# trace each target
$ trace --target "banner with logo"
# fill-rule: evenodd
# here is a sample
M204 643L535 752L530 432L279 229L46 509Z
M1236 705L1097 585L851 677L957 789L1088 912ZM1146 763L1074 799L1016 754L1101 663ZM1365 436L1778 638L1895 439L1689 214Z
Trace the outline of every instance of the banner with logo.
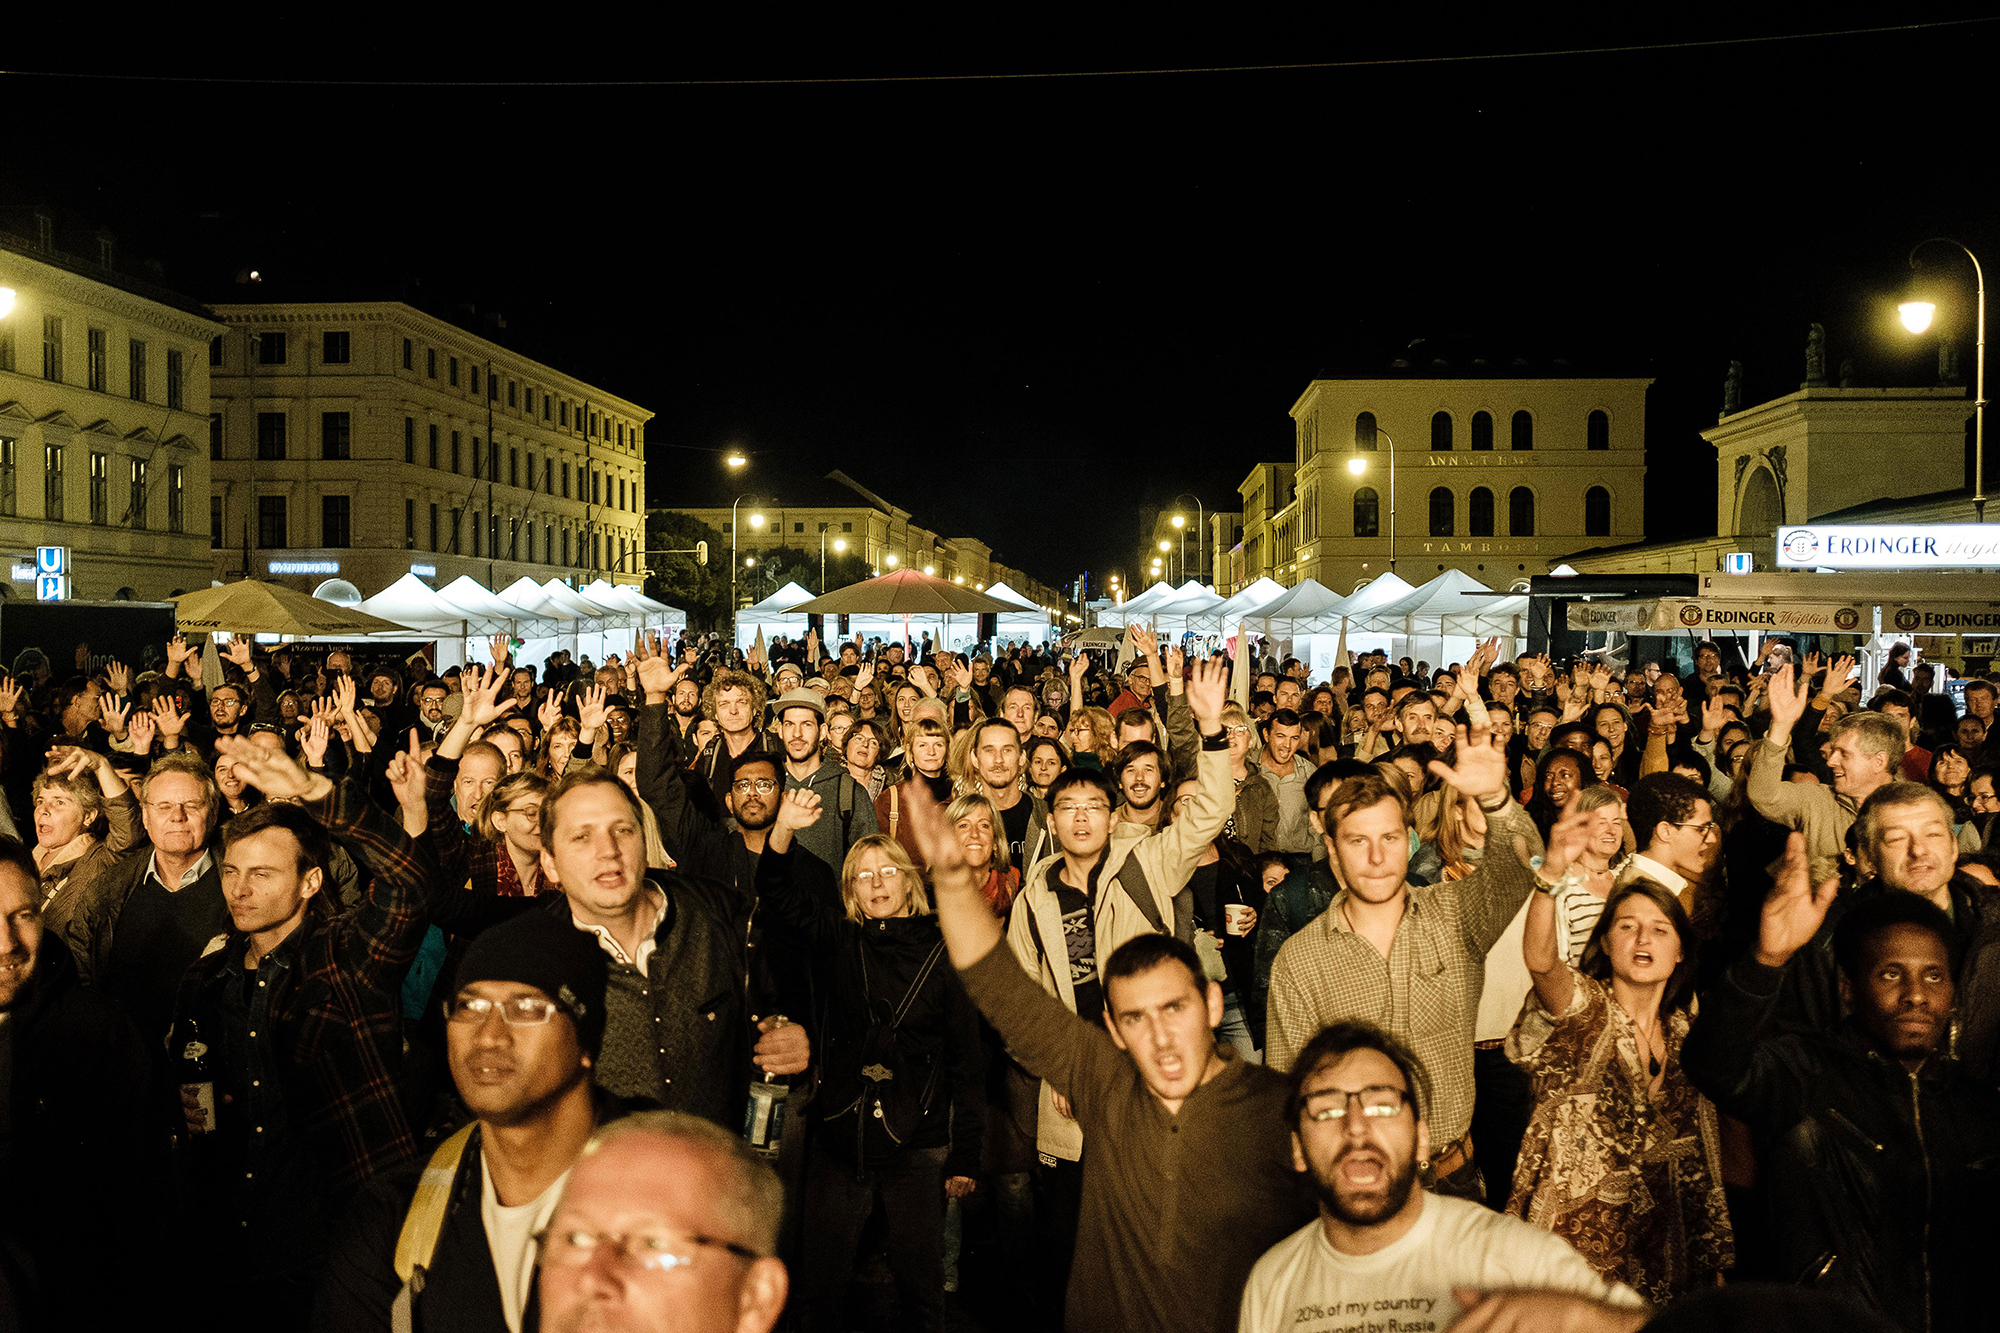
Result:
M1610 631L1628 633L1653 632L1653 625L1660 601L1655 598L1636 601L1570 602L1567 609L1567 625L1570 630L1601 632Z
M1764 633L1835 633L1846 634L1872 632L1873 615L1864 608L1849 604L1817 603L1778 603L1709 599L1661 598L1655 628L1684 630L1699 634L1753 631Z
M1885 633L1958 635L1971 634L1992 634L2000 631L2000 605L1988 603L1924 603L1919 605L1898 605L1884 608L1883 625Z
M1784 568L1855 569L1893 569L2000 568L2000 524L1819 525L1780 526L1776 536L1777 565Z

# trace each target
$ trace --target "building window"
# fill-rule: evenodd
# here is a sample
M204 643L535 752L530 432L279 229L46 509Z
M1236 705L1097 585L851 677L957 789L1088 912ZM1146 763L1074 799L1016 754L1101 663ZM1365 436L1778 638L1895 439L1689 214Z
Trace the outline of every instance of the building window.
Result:
M563 498L570 498L571 490L570 464L566 461L562 465L562 484L561 489Z
M1373 538L1379 536L1379 500L1377 492L1371 488L1363 487L1355 493L1353 501L1353 535L1358 538Z
M416 501L406 498L405 505L405 547L409 550L414 550L416 545Z
M258 497L258 547L265 549L277 549L287 546L287 498L282 495L264 495Z
M520 456L518 448L509 448L509 486L519 486L519 470Z
M166 354L166 406L171 410L182 410L184 401L183 393L184 365L183 353L177 349L169 349Z
M474 436L471 454L473 473L475 480L484 478L483 461L479 438Z
M1473 489L1468 498L1468 534L1477 537L1489 537L1494 535L1495 511L1494 495L1491 489L1482 486Z
M287 334L282 331L270 331L258 335L256 339L259 351L259 363L269 365L284 365L287 360Z
M210 413L209 424L210 428L209 435L210 456L212 460L218 460L224 457L223 415L219 413Z
M93 524L102 525L108 522L108 455L93 451L89 456L88 490L89 500L89 521Z
M328 548L347 548L350 544L350 497L343 495L323 495L322 500L322 546Z
M1510 508L1509 535L1517 537L1533 536L1535 532L1535 499L1532 491L1526 487L1515 487L1510 494Z
M851 533L853 529L853 526L851 522L843 522L841 529L843 533Z
M169 465L168 512L168 529L176 533L184 532L185 470L182 465Z
M346 331L324 331L322 338L322 362L328 365L344 365L350 363L350 334Z
M545 563L553 563L555 539L553 525L545 523L543 541L543 559Z
M435 424L429 424L428 429L428 465L433 471L439 467L439 427Z
M221 496L212 494L210 507L211 515L211 549L222 549L224 533L223 502Z
M1511 448L1516 451L1527 451L1533 449L1533 418L1527 410L1517 410L1513 415L1511 422Z
M351 418L349 412L322 412L322 458L330 460L343 460L350 458L350 444Z
M437 354L435 348L426 348L426 355L427 377L435 380L437 376Z
M498 479L500 456L500 447L497 440L492 440L488 442L489 452L489 466L488 475L496 484ZM479 449L479 442L475 438L474 445L475 455Z
M1475 451L1492 451L1494 439L1493 419L1490 413L1482 410L1474 414L1470 428L1470 450Z
M569 423L569 405L566 399L559 404L559 425L567 427Z
M804 526L803 522L795 522L794 527L794 534L802 534L804 530Z
M469 368L469 386L472 393L477 396L480 388L480 368L475 365Z
M500 521L497 513L488 515L488 548L492 555L497 558L500 547Z
M499 382L497 378L489 376L488 387L488 397L490 401L497 401L499 397ZM477 390L476 383L474 387L475 393Z
M482 553L482 528L481 515L479 511L474 511L471 524L472 534L472 556L479 557Z
M1361 412L1356 417L1354 427L1354 449L1365 450L1373 451L1378 449L1378 425L1376 416L1371 412Z
M224 363L224 341L222 335L216 335L210 339L209 348L209 364L213 367L221 367Z
M544 490L550 497L556 494L555 471L555 461L552 456L544 460L544 471L545 475Z
M129 524L134 529L145 530L149 525L147 494L147 462L139 459L130 459L129 464L129 498L128 502Z
M286 418L283 412L259 412L258 417L258 459L262 461L283 461L286 457Z
M462 510L455 507L451 510L448 550L455 553L459 550L462 514Z
M626 484L625 479L620 477L617 484L618 508L622 510L626 508ZM799 525L798 531L803 531L803 525Z
M525 546L523 557L526 562L530 563L534 562L534 528L531 521L525 525L524 534Z
M507 394L507 404L511 408L516 406L516 392L517 386L516 382L510 380L508 383Z
M1587 450L1608 450L1610 446L1608 415L1600 410L1594 410L1588 415L1586 432Z
M566 529L562 532L561 544L562 558L561 563L565 566L570 565L571 539L571 533Z
M451 433L450 442L450 469L455 475L460 471L461 463L461 432L454 429ZM478 454L475 448L474 457L476 462Z
M61 382L63 378L63 322L60 316L46 314L43 318L43 379L53 382Z
M107 361L108 334L104 329L87 328L87 388L96 392L106 392L108 380Z
M601 474L593 470L590 479L590 503L594 505L601 505Z
M543 400L542 414L545 421L549 420L551 416L551 401L549 396L545 393Z
M452 387L457 387L459 383L459 359L453 356L448 358L448 384Z
M510 518L508 526L508 557L510 561L518 559L519 545L519 532L520 526L518 518Z
M428 549L434 553L438 551L439 545L439 523L440 513L438 504L432 503L429 507L429 536Z
M405 337L401 342L401 365L404 370L413 370L413 343L411 339Z
M1436 451L1449 451L1453 449L1453 420L1447 412L1440 411L1435 413L1431 421L1431 450Z
M413 417L405 417L405 458L406 464L415 464L415 423Z
M142 402L147 401L147 344L142 340L130 339L128 343L129 386L131 399Z
M1429 497L1429 532L1431 536L1453 536L1455 531L1455 496L1449 488L1439 487L1432 490Z
M1584 499L1584 523L1586 536L1611 536L1611 498L1606 487L1594 486L1587 490Z
M17 477L18 441L10 437L0 437L0 515L12 516L17 513Z
M531 450L526 456L525 479L525 488L532 491L536 489L536 458Z

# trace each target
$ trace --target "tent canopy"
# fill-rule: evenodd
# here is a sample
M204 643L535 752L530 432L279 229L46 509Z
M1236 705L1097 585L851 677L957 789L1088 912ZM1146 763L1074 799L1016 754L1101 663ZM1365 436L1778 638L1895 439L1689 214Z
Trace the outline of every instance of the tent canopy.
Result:
M1247 613L1284 595L1288 590L1281 584L1265 576L1261 576L1248 586L1226 599L1219 605L1190 616L1188 628L1199 631L1232 631L1238 618L1247 618Z
M410 627L354 609L308 596L283 585L247 579L217 587L198 589L175 598L177 627L184 632L226 632L237 635L274 634L291 636L362 637L377 635L413 636ZM420 632L415 637L430 637Z
M793 614L823 614L921 616L999 614L1018 610L1013 605L953 582L906 568L845 587L790 608Z
M765 599L745 609L743 614L758 613L788 613L805 602L812 600L813 595L795 582L788 582Z
M559 626L497 595L468 576L461 576L438 591L437 595L442 602L462 612L511 623L513 632L525 639L549 637L558 632Z
M992 584L985 590L987 595L999 600L1011 603L1017 607L1047 615L1046 611L1028 598L1014 590L1003 581Z
M1517 634L1519 618L1527 612L1528 598L1520 595L1497 596L1464 571L1448 569L1426 584L1373 610L1351 615L1350 628L1363 632L1481 637L1489 635L1513 636Z
M455 607L414 574L406 573L388 587L359 603L357 609L398 624L435 630L441 634L460 637L508 632L512 626L508 620Z
M1271 637L1280 638L1339 632L1344 598L1309 577L1277 599L1243 613L1241 619L1253 629Z

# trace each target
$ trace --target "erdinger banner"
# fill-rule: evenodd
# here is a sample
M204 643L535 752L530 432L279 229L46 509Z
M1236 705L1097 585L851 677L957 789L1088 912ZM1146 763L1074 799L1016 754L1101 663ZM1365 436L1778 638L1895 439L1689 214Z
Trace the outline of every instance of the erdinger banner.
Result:
M2000 631L2000 605L1988 603L1925 603L1918 605L1899 605L1883 608L1883 628L1885 633L1910 634L1967 634L1990 635Z
M1895 569L1902 570L1963 568L2000 569L2000 525L1965 524L1913 525L1807 525L1779 527L1776 539L1776 563L1783 568L1854 569Z
M1693 633L1699 635L1753 631L1765 633L1864 633L1872 631L1872 616L1856 605L1832 603L1776 603L1746 600L1663 598L1628 602L1570 603L1567 619L1571 630L1613 630L1628 633Z
M1627 633L1653 632L1653 623L1659 604L1657 598L1640 601L1571 602L1567 609L1568 629L1582 631L1613 631Z

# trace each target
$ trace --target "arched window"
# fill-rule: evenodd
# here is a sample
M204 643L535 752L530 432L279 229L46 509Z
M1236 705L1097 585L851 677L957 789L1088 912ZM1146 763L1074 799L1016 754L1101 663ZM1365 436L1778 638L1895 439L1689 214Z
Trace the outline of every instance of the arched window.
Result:
M1515 487L1510 494L1510 518L1509 527L1511 536L1533 536L1535 531L1535 499L1532 491L1525 487Z
M1493 420L1491 414L1481 410L1473 416L1471 424L1471 436L1470 447L1472 451L1491 451L1493 447Z
M1470 493L1468 505L1468 533L1472 536L1493 536L1495 513L1493 492L1487 487L1477 487Z
M1447 412L1440 411L1433 415L1431 426L1431 450L1436 451L1449 451L1453 449L1453 420Z
M1429 499L1429 530L1431 536L1453 536L1455 527L1455 496L1449 488L1439 487L1431 491Z
M1595 410L1588 414L1586 436L1588 450L1606 450L1610 449L1608 415L1600 410Z
M1374 451L1378 448L1377 429L1377 420L1372 412L1361 412L1356 417L1354 431L1354 447L1358 450Z
M1584 514L1585 536L1609 536L1611 532L1611 499L1607 490L1600 486L1593 486L1587 490L1584 500ZM1594 417L1603 415L1593 413Z
M1353 535L1358 538L1373 538L1379 536L1379 502L1377 492L1371 488L1363 487L1355 493L1353 501Z
M1533 450L1533 421L1531 416L1525 409L1514 412L1511 422L1511 445L1513 450L1519 451Z

